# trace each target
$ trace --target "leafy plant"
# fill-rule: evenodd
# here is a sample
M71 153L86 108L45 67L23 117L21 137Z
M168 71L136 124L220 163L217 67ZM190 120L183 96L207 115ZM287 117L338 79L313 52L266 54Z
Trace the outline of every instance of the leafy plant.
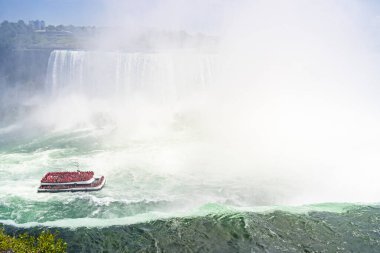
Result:
M26 233L20 235L16 237L10 236L6 234L2 228L0 231L0 252L19 253L62 253L66 252L67 248L67 244L61 239L56 237L56 235L51 233L48 231L42 231L38 237L31 236Z

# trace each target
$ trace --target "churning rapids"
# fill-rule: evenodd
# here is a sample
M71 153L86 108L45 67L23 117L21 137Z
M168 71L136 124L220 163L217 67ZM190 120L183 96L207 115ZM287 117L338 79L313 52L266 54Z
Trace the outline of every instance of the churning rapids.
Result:
M313 238L323 239L327 232L338 236L330 246L335 250L340 248L339 242L351 239L336 222L343 218L349 221L363 213L376 220L377 209L368 209L348 204L298 205L334 201L374 201L376 193L363 186L359 189L351 189L357 175L347 172L347 179L340 183L326 178L327 173L340 175L340 170L330 171L318 166L325 166L321 161L308 168L306 149L315 154L326 154L317 149L311 149L307 145L297 149L281 151L286 138L273 142L282 132L273 131L272 122L262 109L252 115L262 122L251 122L247 112L263 101L258 97L252 102L247 95L228 89L219 77L231 65L222 63L218 55L180 50L157 53L128 53L72 51L58 50L52 52L49 59L45 86L26 96L13 91L13 104L3 107L9 112L0 130L0 222L18 227L34 227L38 225L62 228L63 236L70 240L69 250L77 252L92 244L90 239L86 247L76 239L99 236L98 232L81 231L86 227L102 227L105 232L111 225L130 225L127 231L117 227L117 236L128 235L135 244L129 246L131 250L156 245L136 231L147 230L164 245L177 232L179 238L189 236L189 242L182 240L183 246L197 248L201 242L207 239L210 249L230 250L249 249L279 251L287 249L291 252L309 248L323 248L324 244L300 246L295 235L279 240L276 236L286 237L292 229L311 229ZM37 194L40 177L49 171L73 170L77 161L83 170L92 170L106 176L108 183L102 191L86 193ZM356 227L351 230L372 240L380 232L374 228L370 231ZM106 236L97 239L104 242L102 249L116 250L108 243L114 239ZM78 228L78 237L64 228ZM258 225L263 226L263 231L254 230ZM252 244L258 237L262 244ZM309 211L322 212L308 216ZM352 248L370 246L358 244ZM356 210L346 215L346 210ZM310 140L313 145L321 143ZM230 241L225 245L216 243ZM309 242L301 236L299 240ZM194 235L194 229L201 231Z

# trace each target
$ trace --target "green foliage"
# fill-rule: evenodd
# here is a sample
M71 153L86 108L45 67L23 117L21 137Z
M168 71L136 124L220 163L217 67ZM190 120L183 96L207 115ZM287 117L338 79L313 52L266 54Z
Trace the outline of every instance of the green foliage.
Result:
M20 235L17 237L13 237L5 234L4 230L0 230L0 252L28 253L64 253L67 249L67 245L62 239L58 238L53 234L47 231L44 231L36 238L25 233Z
M0 25L0 58L2 53L2 52L14 49L23 50L23 49L54 48L77 48L81 45L83 40L85 40L93 35L95 31L95 27L85 27L65 26L61 25L55 26L49 25L42 31L33 30L31 26L26 24L24 21L20 20L17 22L13 22L3 21Z
M0 26L0 48L8 48L24 47L29 43L31 43L31 38L32 32L31 28L27 26L24 22L20 20L16 23L14 23L6 21L2 22Z

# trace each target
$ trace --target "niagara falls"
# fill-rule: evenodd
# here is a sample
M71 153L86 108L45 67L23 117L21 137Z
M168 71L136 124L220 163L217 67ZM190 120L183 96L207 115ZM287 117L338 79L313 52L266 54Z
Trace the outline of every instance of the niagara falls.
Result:
M61 0L0 0L0 252L297 252L380 252L380 102L380 3L370 0L236 0L141 0Z

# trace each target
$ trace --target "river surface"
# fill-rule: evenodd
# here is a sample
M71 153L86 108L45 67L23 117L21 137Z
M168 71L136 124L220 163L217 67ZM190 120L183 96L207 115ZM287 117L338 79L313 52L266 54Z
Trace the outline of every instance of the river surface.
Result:
M275 104L274 100L284 102L281 96L271 100L259 98L267 92L259 89L254 96L240 87L227 88L219 77L227 65L220 64L218 55L188 52L142 53L91 52L57 50L50 54L45 83L30 97L17 97L17 90L12 93L12 103L1 105L2 120L0 126L0 221L11 232L27 229L32 233L46 226L57 231L68 241L70 252L128 251L175 252L375 252L380 250L380 236L377 173L372 167L353 168L369 154L347 144L346 135L335 132L320 132L320 125L310 116L290 102ZM40 180L48 171L71 171L79 169L91 170L107 179L105 187L99 192L36 193ZM309 114L320 115L313 106ZM305 98L303 105L310 106ZM356 152L357 156L347 156Z

